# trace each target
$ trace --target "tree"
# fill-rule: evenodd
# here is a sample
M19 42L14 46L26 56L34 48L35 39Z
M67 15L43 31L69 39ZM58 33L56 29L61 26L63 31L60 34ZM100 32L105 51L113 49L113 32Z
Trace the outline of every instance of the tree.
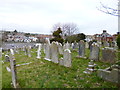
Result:
M62 35L65 36L70 36L74 34L78 33L79 29L77 25L78 24L72 23L68 23L60 24L62 23L58 23L53 26L53 30L56 30L59 26L62 30Z
M70 35L72 36L67 36L66 41L65 39L66 43L68 40L69 43L73 43L74 41L79 42L80 40L84 40L86 37L86 35L82 33L78 33L80 34Z
M60 27L55 31L53 33L54 38L50 40L50 42L57 41L62 44L63 44L64 41L62 37L61 36L62 31Z
M100 3L100 4L102 8L99 8L97 7L98 10L107 14L109 14L115 16L120 16L120 9L119 11L120 4L119 0L116 0L117 3L118 1L118 6L117 4L118 8L119 9L115 8L105 5L101 2Z

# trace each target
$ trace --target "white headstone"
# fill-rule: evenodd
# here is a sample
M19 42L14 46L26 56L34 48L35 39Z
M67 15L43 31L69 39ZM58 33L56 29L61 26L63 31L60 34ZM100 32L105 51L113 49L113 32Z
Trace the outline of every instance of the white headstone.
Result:
M38 44L37 56L38 60L39 59L41 58L40 54L41 56L41 44Z
M71 61L72 63L71 58L71 51L69 49L65 49L64 51L63 58L63 63L65 67L71 67Z
M55 63L58 63L58 46L57 42L55 42L53 41L51 45L51 52L52 56L51 57L51 61Z

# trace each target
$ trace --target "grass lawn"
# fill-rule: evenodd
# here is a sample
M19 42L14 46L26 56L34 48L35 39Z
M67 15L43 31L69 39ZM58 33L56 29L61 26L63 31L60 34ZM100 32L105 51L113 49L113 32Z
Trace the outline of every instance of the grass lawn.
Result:
M95 71L92 75L85 74L82 72L85 71L88 65L89 59L79 59L75 57L79 54L75 51L72 51L72 66L71 68L67 68L63 66L61 66L52 62L44 60L44 54L42 50L42 57L41 59L37 59L36 56L37 55L36 52L38 50L32 49L32 57L29 57L25 56L23 51L20 52L20 54L15 54L16 62L16 64L19 64L32 62L31 64L17 67L17 76L18 82L21 88L117 88L117 85L113 83L105 81L98 77L97 78L97 74ZM10 63L8 62L4 62L6 63L2 64L2 88L12 88L11 83L11 72L8 72L6 69L7 66L10 66ZM96 69L103 69L109 66L110 66L110 64L106 64L101 62L95 62L97 65ZM89 50L86 50L86 56L90 55L89 54ZM4 56L2 58L4 61Z

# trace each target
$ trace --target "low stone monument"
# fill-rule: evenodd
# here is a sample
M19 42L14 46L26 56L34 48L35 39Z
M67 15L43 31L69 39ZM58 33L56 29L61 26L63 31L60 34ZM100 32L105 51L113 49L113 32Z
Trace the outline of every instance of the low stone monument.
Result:
M98 69L97 73L98 77L99 77L105 80L116 83L120 85L120 66L118 65L112 65L112 66L105 69Z
M88 68L87 68L85 72L84 70L84 73L89 74L90 74L96 71L95 66L97 65L95 64L94 63L92 59L89 63Z
M106 48L102 48L102 57L101 61L107 63L115 63L115 62L118 58L116 54L116 50L114 48L104 47Z

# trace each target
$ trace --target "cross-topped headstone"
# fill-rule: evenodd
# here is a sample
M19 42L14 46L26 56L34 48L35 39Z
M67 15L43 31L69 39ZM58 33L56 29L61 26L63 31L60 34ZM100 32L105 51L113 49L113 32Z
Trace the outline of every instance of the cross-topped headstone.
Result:
M10 53L11 51L10 56L10 63L12 75L12 83L14 88L17 88L17 80L16 67L16 63L14 55L14 53L13 49L10 49Z

